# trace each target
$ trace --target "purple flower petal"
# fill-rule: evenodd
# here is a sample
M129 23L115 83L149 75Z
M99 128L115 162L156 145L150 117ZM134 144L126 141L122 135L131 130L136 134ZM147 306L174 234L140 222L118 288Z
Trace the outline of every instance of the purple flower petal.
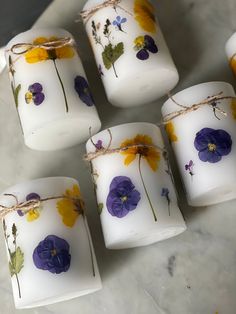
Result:
M149 54L147 50L145 49L141 49L136 55L137 58L141 60L147 60L149 58Z
M41 84L39 83L35 83L31 85L30 85L28 89L30 92L34 93L38 93L42 92L43 88Z
M95 145L96 149L99 150L103 149L104 147L103 148L103 144L102 140L98 140L96 144Z
M37 106L39 105L44 101L45 97L43 93L37 93L33 95L33 100L35 105Z
M121 218L127 215L128 213L136 208L141 198L140 194L136 189L135 191L135 187L129 177L123 176L118 176L114 178L113 179L110 185L110 190L107 199L106 203L108 211L112 216L117 216L115 217Z
M198 155L200 160L206 162L215 163L221 160L222 156L226 156L227 155L231 152L232 142L231 136L225 131L220 129L216 130L215 130L211 128L203 128L203 129L199 131L196 135L194 142L194 144L195 148L199 151Z
M74 85L75 89L78 94L80 99L88 106L92 106L94 105L94 101L92 95L90 91L89 86L85 78L81 76L76 76L75 80L74 81Z
M28 194L26 197L26 201L33 200L40 200L40 196L36 193L33 192L33 193Z
M158 51L158 49L153 38L151 36L147 35L144 36L145 49L147 49L149 51L153 53L157 53Z
M115 26L118 26L119 24L115 19L112 24Z
M206 149L202 151L201 151L198 153L199 157L200 160L204 162L216 163L217 162L221 160L222 159L221 155L216 152L211 152L207 149Z
M127 18L122 18L120 22L122 24L126 22L127 20Z
M42 241L38 245L35 249L33 253L33 260L36 267L43 270L46 270L54 274L59 274L68 271L70 266L71 256L69 252L70 247L67 241L54 235L49 235Z

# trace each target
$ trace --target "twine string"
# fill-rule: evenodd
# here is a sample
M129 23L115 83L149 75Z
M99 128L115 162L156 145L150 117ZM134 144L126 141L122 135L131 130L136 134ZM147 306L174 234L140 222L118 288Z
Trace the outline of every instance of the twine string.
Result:
M8 50L6 51L9 51L16 55L21 55L33 49L40 48L47 50L59 49L60 48L70 45L70 46L74 46L75 44L74 39L70 37L66 37L62 38L59 38L54 40L50 40L40 44L26 43L19 43L15 44Z
M227 116L227 114L224 110L217 106L217 102L222 100L231 99L236 99L236 97L232 96L222 96L223 92L221 92L215 95L211 96L210 96L204 100L198 103L194 104L190 106L185 106L180 104L170 95L168 95L171 100L178 106L182 108L181 110L177 110L168 114L166 114L163 118L163 123L165 124L174 119L177 117L181 116L199 109L203 106L207 105L213 107L214 110L218 112L223 116Z
M143 144L142 143L138 144L128 145L123 147L111 148L110 149L112 142L112 134L109 128L107 130L109 134L109 142L106 148L97 149L97 147L92 138L91 133L91 127L90 129L90 140L92 144L95 148L96 149L95 152L91 152L87 154L84 156L84 160L90 162L98 157L105 155L108 155L116 153L121 153L133 148L148 148L157 149L163 152L166 152L166 150L157 145L153 145Z
M121 6L119 5L121 1L122 0L107 0L102 3L92 7L90 9L84 10L81 11L80 14L81 17L84 22L87 23L90 18L97 12L102 9L111 6L115 8L115 9L118 8L122 10L128 14L131 15L133 14L131 13Z
M8 214L19 210L24 212L25 213L29 212L31 210L38 209L42 203L48 201L53 200L64 199L68 199L76 203L78 203L83 204L83 200L81 198L75 197L75 198L64 195L51 197L40 199L32 199L27 201L21 202L19 202L16 196L12 194L4 194L5 196L9 196L14 198L16 202L16 204L12 206L5 206L0 204L0 219L2 219ZM83 214L83 207L81 204L80 214Z

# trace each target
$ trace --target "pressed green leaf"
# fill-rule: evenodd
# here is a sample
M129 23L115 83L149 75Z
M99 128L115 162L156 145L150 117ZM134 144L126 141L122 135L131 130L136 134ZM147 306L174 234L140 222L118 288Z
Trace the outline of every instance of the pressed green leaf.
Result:
M14 275L15 275L14 267L13 266L11 262L9 262L9 269L11 277Z
M99 203L98 206L98 212L100 216L102 212L104 206L103 203Z
M117 62L117 60L124 52L124 46L122 42L118 43L113 49L113 62L114 64L116 60Z
M107 47L106 45L102 54L104 66L109 70L111 68L112 64L114 64L124 52L124 46L122 42L121 42L114 46L113 48L112 44L108 44Z
M21 84L18 84L18 85L15 89L13 93L14 93L14 98L16 106L17 108L18 106L18 96L21 89Z
M24 259L24 254L21 250L20 247L17 247L16 251L12 253L11 253L10 257L9 268L11 275L12 276L19 273L23 267Z

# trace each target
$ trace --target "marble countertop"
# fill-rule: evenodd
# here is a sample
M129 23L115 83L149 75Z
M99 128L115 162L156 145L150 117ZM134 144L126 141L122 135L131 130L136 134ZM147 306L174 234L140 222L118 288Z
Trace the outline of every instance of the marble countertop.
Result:
M68 176L79 178L87 207L88 220L94 244L104 288L96 293L69 301L45 307L28 310L15 310L14 306L2 231L0 235L1 246L0 255L0 314L9 314L138 314L236 314L236 226L236 201L203 208L192 208L187 205L174 161L172 163L180 197L180 204L186 219L188 230L180 236L147 247L116 251L107 250L104 245L99 218L96 209L88 167L81 159L86 150L83 144L79 146L59 152L46 153L33 151L24 146L7 75L6 69L0 76L0 190L24 180L48 176ZM195 84L212 80L225 80L236 86L236 81L231 74L224 51L225 42L236 28L236 0L181 0L177 1L166 0L157 2L157 14L164 34L180 74L180 82L175 91ZM165 98L150 105L132 109L119 109L111 106L107 101L100 81L95 70L95 64L81 23L73 22L79 17L76 13L81 9L85 1L73 0L56 0L48 8L35 24L39 26L58 26L68 29L78 39L80 51L104 128L121 123L139 121L158 122L160 118L160 108Z

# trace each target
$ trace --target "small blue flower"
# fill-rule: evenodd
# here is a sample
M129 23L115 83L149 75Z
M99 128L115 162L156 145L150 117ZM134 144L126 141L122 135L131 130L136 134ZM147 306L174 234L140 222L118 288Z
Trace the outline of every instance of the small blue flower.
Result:
M113 25L116 26L117 26L117 27L120 31L124 32L121 25L127 22L127 18L121 18L121 16L117 16L115 20L113 21Z

